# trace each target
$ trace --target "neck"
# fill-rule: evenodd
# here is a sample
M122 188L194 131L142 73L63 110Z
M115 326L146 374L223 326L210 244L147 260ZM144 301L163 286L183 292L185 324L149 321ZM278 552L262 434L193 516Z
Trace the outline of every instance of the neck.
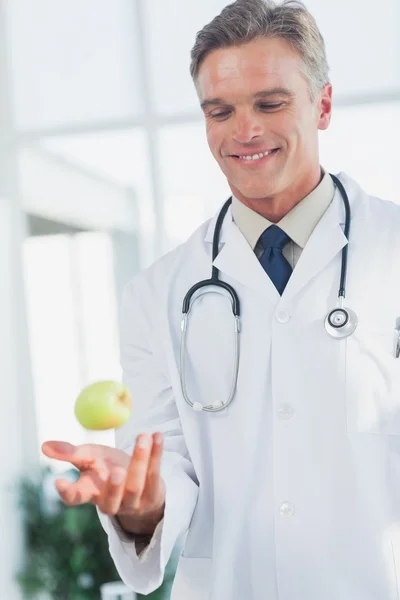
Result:
M279 221L318 186L322 179L323 174L319 164L316 169L308 173L306 177L301 180L297 180L282 191L260 198L249 198L240 193L236 188L231 188L234 195L244 204L257 213L274 223Z

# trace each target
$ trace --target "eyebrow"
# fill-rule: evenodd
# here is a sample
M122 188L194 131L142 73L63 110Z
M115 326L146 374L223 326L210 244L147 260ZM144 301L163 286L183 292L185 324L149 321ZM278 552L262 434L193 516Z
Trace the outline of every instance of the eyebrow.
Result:
M257 93L254 96L255 99L266 98L277 95L284 96L290 99L295 96L294 92L284 87L279 87L266 90L264 90ZM212 99L205 100L201 103L201 107L204 111L204 109L210 106L225 104L230 104L219 98L214 98Z

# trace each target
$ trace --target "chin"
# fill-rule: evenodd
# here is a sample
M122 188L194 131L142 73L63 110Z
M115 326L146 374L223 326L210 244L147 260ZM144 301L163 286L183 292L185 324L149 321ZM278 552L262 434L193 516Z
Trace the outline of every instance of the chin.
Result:
M247 188L243 187L241 188L237 188L238 192L243 196L246 198L256 200L254 199L259 199L267 197L271 195L272 191L271 189L264 186L261 190L261 188Z
M232 182L233 189L246 198L251 199L261 199L276 194L276 190L278 186L278 182L276 176L261 175L263 176L257 175L252 182L250 178L240 181Z

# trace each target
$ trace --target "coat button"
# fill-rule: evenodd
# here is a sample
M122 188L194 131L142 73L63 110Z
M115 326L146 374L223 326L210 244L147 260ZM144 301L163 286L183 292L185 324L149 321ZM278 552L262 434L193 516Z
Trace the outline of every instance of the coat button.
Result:
M277 412L280 419L282 419L286 420L291 418L292 417L294 412L291 406L287 404L283 404L281 405L280 405Z
M289 518L293 516L295 512L295 508L294 507L291 503L287 502L286 502L281 505L280 510L280 514L282 517Z
M287 323L290 319L290 318L289 314L284 311L281 311L276 314L276 318L279 323Z

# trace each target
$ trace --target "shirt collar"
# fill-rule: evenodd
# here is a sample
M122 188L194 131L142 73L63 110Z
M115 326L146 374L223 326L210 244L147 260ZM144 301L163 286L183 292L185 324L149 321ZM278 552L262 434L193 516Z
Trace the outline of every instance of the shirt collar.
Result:
M317 187L294 207L276 224L300 247L304 248L313 230L333 199L335 191L335 187L332 179L329 174L322 169L322 178ZM240 230L254 251L260 235L273 223L245 205L234 196L232 197L232 213L233 219Z

